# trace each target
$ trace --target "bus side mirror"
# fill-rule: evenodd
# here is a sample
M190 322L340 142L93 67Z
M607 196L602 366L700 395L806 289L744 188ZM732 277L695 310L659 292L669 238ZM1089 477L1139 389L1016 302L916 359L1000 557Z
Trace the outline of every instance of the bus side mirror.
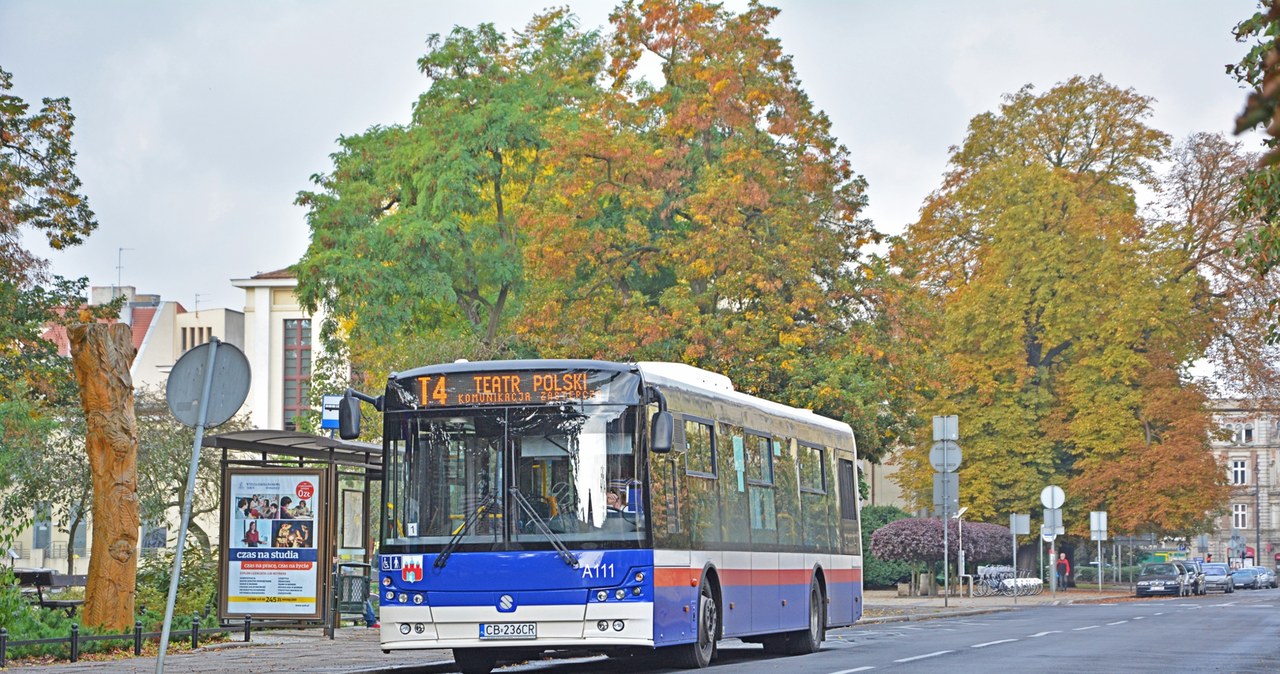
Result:
M361 417L360 402L349 389L343 396L339 403L339 437L344 440L351 440L359 437L361 430Z
M652 452L661 454L670 452L672 448L674 423L671 413L665 410L661 410L654 415L651 422L651 430L650 434L651 444L650 448Z

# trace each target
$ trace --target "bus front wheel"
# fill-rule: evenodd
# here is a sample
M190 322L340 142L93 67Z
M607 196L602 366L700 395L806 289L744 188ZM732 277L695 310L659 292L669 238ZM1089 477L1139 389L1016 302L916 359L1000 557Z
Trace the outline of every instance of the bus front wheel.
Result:
M493 651L485 649L471 649L455 648L453 651L455 663L462 674L489 674L496 665L496 656Z
M696 642L674 647L677 655L675 659L677 666L687 669L698 669L707 667L716 655L716 638L719 631L719 611L709 583L705 577L699 587L696 633Z

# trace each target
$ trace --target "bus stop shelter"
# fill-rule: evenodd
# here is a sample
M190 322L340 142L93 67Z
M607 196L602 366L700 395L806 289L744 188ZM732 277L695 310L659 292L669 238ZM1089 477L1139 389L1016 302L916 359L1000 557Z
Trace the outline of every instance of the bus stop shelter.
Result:
M204 437L203 447L221 449L222 498L219 509L220 549L219 618L225 622L250 619L297 625L336 625L338 618L335 587L342 588L338 572L355 570L368 579L372 574L369 565L373 562L374 516L382 478L382 446L291 431L245 430Z

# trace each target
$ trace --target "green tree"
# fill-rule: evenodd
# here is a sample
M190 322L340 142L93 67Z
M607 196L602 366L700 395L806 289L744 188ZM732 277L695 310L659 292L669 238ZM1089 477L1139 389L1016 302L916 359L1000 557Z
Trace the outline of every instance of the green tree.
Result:
M77 245L98 226L74 172L76 158L71 145L74 119L67 98L45 98L35 113L23 99L12 94L12 75L0 67L0 315L6 318L0 322L0 490L9 487L29 473L18 474L30 458L19 449L41 447L39 440L52 434L57 425L59 405L77 398L69 361L56 353L56 345L42 336L48 327L94 316L67 310L82 305L87 279L70 280L48 274L46 262L21 246L24 231L44 236L53 249ZM118 304L96 309L96 315L108 315L118 309Z
M13 438L6 449L22 459L14 462L11 468L12 484L3 493L0 511L7 520L31 521L34 507L46 506L51 525L68 535L68 540L73 541L88 528L92 505L92 483L88 458L84 446L85 425L82 411L75 400L67 400L38 421L36 425L42 431ZM68 574L74 573L74 546L69 545L66 560Z
M1237 206L1242 217L1258 224L1242 232L1236 243L1235 251L1257 277L1274 276L1273 271L1280 262L1280 165L1280 125L1277 121L1277 104L1280 99L1276 84L1280 73L1280 0L1265 0L1259 3L1260 10L1236 26L1233 33L1238 41L1252 44L1249 50L1239 63L1227 66L1227 72L1250 90L1245 109L1237 118L1235 132L1239 134L1263 126L1269 136L1263 141L1268 150L1254 169L1244 179L1244 189L1240 192ZM1267 339L1272 344L1280 344L1280 296L1273 295L1266 304L1268 312Z
M297 202L307 208L312 242L297 267L299 296L307 307L323 307L332 320L324 328L325 337L345 336L357 368L378 375L425 361L510 354L516 347L503 328L516 308L523 283L524 218L544 176L542 157L550 141L545 133L549 118L575 111L580 99L592 96L602 54L596 34L577 30L572 16L560 9L535 17L525 30L509 40L487 23L475 29L457 28L445 39L433 34L419 66L432 85L418 100L410 124L373 128L363 134L341 138L332 173L314 178L321 190L301 193Z
M1126 487L1160 503L1141 508L1109 509L1119 530L1181 531L1220 505L1226 496L1222 473L1207 448L1209 421L1202 394L1181 375L1211 341L1213 317L1198 300L1203 280L1150 224L1138 217L1134 188L1159 184L1153 164L1166 157L1170 139L1145 124L1151 99L1095 78L1076 77L1038 95L1029 86L1007 97L999 112L980 115L971 121L966 141L952 153L951 170L894 253L905 275L929 293L940 309L929 344L948 372L931 396L920 396L923 414L959 414L966 460L961 469L962 498L977 520L1031 508L1044 484L1063 483L1072 494L1069 521L1082 521L1084 511L1107 508L1115 465L1138 454L1165 456L1174 468L1128 473ZM922 493L928 478L927 445L921 442L899 474L911 493Z
M139 437L138 460L138 484L139 514L144 522L165 521L171 513L181 513L187 498L187 485L195 430L179 422L170 412L164 390L143 388L135 391L135 409ZM188 534L206 555L212 554L211 534L201 526L202 516L216 516L222 503L222 483L217 452L205 449L201 452L192 504ZM251 428L247 418L236 417L219 427L217 433Z

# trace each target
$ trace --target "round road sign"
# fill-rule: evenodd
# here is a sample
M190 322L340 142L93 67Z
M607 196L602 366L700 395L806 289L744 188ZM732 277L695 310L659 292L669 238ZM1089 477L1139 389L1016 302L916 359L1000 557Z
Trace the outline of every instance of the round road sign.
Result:
M930 462L935 471L948 473L955 472L961 464L962 456L958 443L952 440L941 440L933 442L930 452Z
M1061 487L1052 485L1044 488L1041 493L1040 497L1042 503L1045 508L1056 509L1061 508L1065 501L1065 494Z
M203 394L210 349L215 349L209 393L204 423L205 427L215 427L229 420L240 408L247 396L250 382L250 368L245 355L233 345L215 340L191 349L180 358L171 371L166 385L166 397L172 414L183 424L194 427L199 425L199 402Z

